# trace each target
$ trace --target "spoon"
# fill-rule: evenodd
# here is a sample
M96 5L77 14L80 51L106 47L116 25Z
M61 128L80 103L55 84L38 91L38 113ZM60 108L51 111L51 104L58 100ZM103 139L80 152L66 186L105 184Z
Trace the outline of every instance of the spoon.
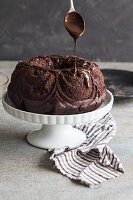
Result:
M72 37L76 40L77 39L84 33L85 29L85 22L83 18L79 13L75 11L73 1L74 0L70 0L70 8L69 12L65 15L64 20L64 25L67 30Z
M73 0L70 0L70 8L69 12L65 15L64 20L64 25L67 30L72 37L73 37L74 41L74 54L75 58L74 69L74 76L75 76L77 71L76 64L76 53L77 39L84 33L85 29L85 22L83 18L79 13L75 11L74 7Z

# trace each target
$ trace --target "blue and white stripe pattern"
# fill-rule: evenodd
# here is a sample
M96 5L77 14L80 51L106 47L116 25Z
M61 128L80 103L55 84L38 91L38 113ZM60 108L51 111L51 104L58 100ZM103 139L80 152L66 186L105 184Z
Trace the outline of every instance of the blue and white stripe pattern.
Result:
M78 180L90 186L96 185L113 178L117 177L123 173L124 171L122 164L119 159L113 152L106 144L110 141L115 134L116 130L116 124L113 118L110 113L106 115L100 120L96 123L77 125L73 127L76 128L82 131L86 134L86 140L83 144L76 148L72 149L68 148L60 149L55 149L52 154L50 158L52 160L55 162L55 166L59 169L62 174L72 179Z

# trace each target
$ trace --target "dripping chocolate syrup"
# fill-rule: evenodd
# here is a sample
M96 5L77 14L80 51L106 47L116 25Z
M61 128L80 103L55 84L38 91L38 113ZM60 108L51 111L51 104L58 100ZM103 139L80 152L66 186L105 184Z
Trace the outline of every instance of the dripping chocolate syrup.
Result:
M76 51L77 43L77 39L74 39L74 54L75 58L74 67L74 76L75 76L77 72L76 61Z
M73 37L74 41L74 54L75 58L74 67L74 76L75 76L77 72L76 61L76 52L77 44L77 40L83 33L85 29L85 23L83 18L80 14L75 11L71 12L67 13L67 14L64 19L64 24L67 30L72 37Z

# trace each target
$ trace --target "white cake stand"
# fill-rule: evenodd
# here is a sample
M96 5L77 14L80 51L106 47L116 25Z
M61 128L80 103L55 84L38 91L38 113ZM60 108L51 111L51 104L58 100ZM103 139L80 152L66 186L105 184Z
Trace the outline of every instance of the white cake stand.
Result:
M69 115L51 115L39 114L23 111L16 108L12 103L8 97L6 92L3 96L2 99L3 106L6 111L11 115L16 118L17 118L34 123L37 123L42 124L42 128L40 130L31 132L27 135L27 141L34 146L41 148L48 149L59 148L67 146L71 148L75 147L79 145L85 141L86 137L84 133L77 129L72 127L72 125L77 124L82 124L86 122L95 122L97 121L105 115L111 110L113 103L113 96L110 91L107 90L107 94L105 102L103 103L101 107L100 107L94 111L86 113L81 114Z

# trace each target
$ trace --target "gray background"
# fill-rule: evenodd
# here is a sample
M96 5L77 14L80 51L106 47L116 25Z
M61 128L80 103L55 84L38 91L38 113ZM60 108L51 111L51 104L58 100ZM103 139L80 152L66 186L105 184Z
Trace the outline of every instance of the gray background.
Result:
M68 11L69 5L69 0L0 0L0 60L20 60L25 59L42 54L52 54L73 55L73 41L66 31L64 27L63 21L65 13ZM133 0L74 0L76 10L84 16L86 24L86 30L83 36L78 41L77 55L91 60L102 61L133 61Z

